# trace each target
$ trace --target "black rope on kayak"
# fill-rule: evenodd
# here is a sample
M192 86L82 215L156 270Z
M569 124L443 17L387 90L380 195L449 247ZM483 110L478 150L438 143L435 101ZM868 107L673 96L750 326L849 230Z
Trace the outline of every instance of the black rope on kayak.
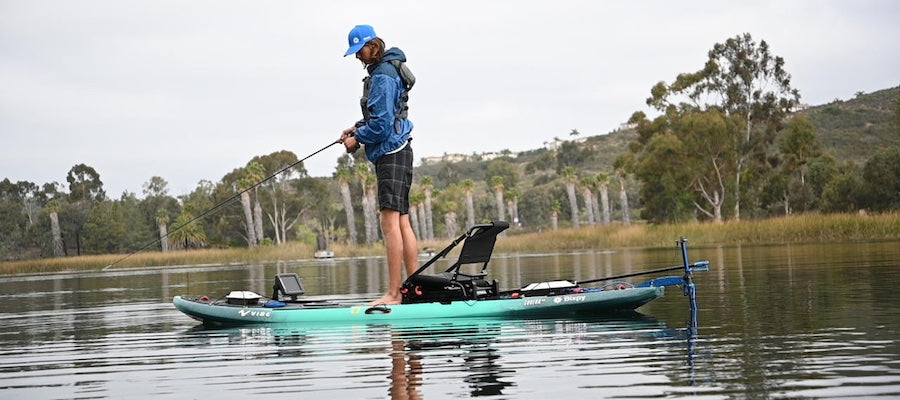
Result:
M267 181L296 166L306 160L336 144L341 143L341 140L339 139L301 159L278 171L230 197L188 221L180 225L175 227L164 235L146 244L140 248L124 256L101 269L105 271L128 258L158 243L169 236L199 219L204 217L224 206L226 204L236 199L246 192L257 187Z

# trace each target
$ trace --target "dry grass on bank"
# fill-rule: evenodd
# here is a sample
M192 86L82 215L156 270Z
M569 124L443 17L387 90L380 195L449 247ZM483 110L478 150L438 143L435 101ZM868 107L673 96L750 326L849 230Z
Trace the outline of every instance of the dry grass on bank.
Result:
M636 224L627 226L616 224L604 227L586 227L560 230L552 233L547 232L512 235L497 244L498 251L513 252L541 252L549 249L564 250L669 247L680 237L688 238L692 243L705 245L720 244L758 244L850 240L879 240L900 238L900 212L873 216L862 216L850 214L819 215L811 214L750 221L728 222L722 224L702 223L693 223L658 225Z
M497 242L496 253L528 253L625 248L671 247L679 237L687 237L693 245L783 243L850 240L880 240L900 238L900 212L879 215L863 216L852 214L819 215L813 214L719 224L703 223L691 223L667 225L636 224L627 226L616 224L604 227L595 226L536 233L517 234L514 230ZM0 263L0 274L24 274L90 271L100 271L112 264L107 270L164 266L250 264L288 260L310 259L315 251L311 245L293 242L280 246L266 246L253 249L241 248L162 252L145 252L132 255L102 255L41 259ZM330 248L339 257L384 256L384 249L381 244L371 246L336 244ZM439 250L451 243L449 238L420 242L418 247Z

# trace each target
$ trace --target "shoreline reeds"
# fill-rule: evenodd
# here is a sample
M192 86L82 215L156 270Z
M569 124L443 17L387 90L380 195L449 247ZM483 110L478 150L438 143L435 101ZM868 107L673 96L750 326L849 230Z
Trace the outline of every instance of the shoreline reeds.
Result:
M694 222L690 223L657 225L644 224L596 226L540 232L518 233L513 229L496 243L495 253L533 253L605 249L669 247L680 237L688 238L695 245L775 244L786 243L883 240L900 239L900 212L875 215L840 214L805 214L760 220L732 221L719 224ZM204 265L238 265L312 259L314 252L313 246L296 241L279 246L262 246L253 248L203 249L185 251L145 252L129 255L121 254L93 255L0 262L0 275L11 275L99 271L120 269L178 267ZM335 244L329 247L340 258L384 256L383 245L359 245ZM420 248L440 249L449 244L450 239L437 239L430 241L419 241Z

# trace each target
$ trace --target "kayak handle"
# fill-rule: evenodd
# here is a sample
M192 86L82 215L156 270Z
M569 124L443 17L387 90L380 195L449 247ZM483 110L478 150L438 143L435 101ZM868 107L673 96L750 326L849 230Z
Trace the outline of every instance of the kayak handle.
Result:
M369 308L365 310L365 314L374 314L372 313L389 314L391 311L391 309L384 305L377 305L375 306L369 307Z

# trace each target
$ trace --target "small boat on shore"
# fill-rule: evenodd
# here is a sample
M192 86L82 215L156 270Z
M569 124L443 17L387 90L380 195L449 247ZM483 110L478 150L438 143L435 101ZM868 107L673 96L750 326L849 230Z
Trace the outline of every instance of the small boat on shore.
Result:
M560 280L533 283L517 289L499 291L496 280L487 280L487 270L497 235L510 226L505 221L496 221L489 224L476 225L410 275L402 286L403 302L396 305L355 303L301 298L304 293L300 277L293 273L277 274L270 298L248 291L231 291L228 295L217 298L205 296L174 296L173 303L178 310L210 327L268 324L295 324L340 323L359 324L430 319L463 318L533 318L599 315L633 310L664 295L666 286L681 286L690 297L692 310L696 311L692 272L706 270L707 262L688 263L685 239L680 240L684 265L584 281ZM458 243L464 243L458 260L444 272L433 276L421 273L436 261L446 256ZM684 269L684 275L655 278L637 285L618 280L623 278ZM463 273L461 267L470 264L483 264L479 273ZM606 282L603 286L591 287L584 284Z
M317 259L329 259L334 258L334 252L330 250L318 250L314 252L314 258Z

